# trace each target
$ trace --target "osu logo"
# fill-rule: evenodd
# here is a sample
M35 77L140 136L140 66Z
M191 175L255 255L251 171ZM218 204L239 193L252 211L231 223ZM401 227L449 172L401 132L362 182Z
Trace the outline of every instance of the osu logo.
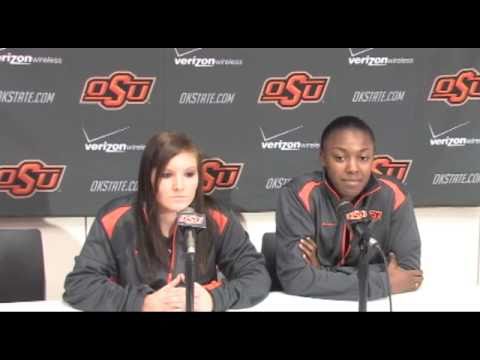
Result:
M476 69L471 68L460 70L456 75L439 75L434 81L428 100L431 101L445 101L450 106L460 106L464 104L469 100L480 100L480 74Z
M201 228L205 228L206 226L206 219L204 215L190 214L180 214L177 220L177 222L179 225L196 227Z
M302 102L320 102L324 96L330 77L315 77L304 71L290 72L285 78L267 78L264 83L257 103L265 103L274 102L276 106L283 110L285 109L289 110L294 109L299 106Z
M377 210L368 210L369 215L372 220L373 221L377 221L381 219L383 215L383 211Z
M395 160L389 155L384 154L375 156L372 167L372 171L377 174L391 176L396 177L400 182L405 182L413 162L412 160Z
M221 158L212 158L210 159L205 159L202 164L202 172L204 180L203 188L204 194L210 194L216 189L220 190L231 189L235 187L240 177L244 164L242 163L225 163Z
M0 166L0 192L5 192L13 198L28 198L32 196L37 192L52 192L57 190L62 180L66 166L60 165L49 166L40 160L24 160L17 165L9 166Z
M366 210L355 210L350 212L345 215L346 219L350 221L358 221L369 218L368 217L368 214Z
M86 82L81 96L80 103L97 103L103 108L107 110L119 110L124 108L127 103L139 104L143 104L147 102L149 98L155 81L155 77L147 77L141 78L130 72L126 71L120 71L111 74L109 77L90 77Z
M383 214L383 211L375 210L355 210L350 212L345 215L346 219L350 221L361 221L367 219L374 221L377 221L381 219Z

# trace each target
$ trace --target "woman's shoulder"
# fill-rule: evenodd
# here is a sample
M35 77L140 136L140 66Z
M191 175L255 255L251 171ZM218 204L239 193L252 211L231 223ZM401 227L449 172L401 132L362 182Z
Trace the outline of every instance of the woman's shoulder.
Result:
M241 208L233 204L229 204L223 201L207 196L205 197L206 211L209 218L214 222L220 233L220 234L224 232L228 224L232 222L238 223L237 222L241 223L245 221L244 217L243 217Z
M130 194L114 198L110 200L101 207L97 213L97 218L102 218L109 215L119 213L125 213L131 211L133 208L136 197L135 193Z

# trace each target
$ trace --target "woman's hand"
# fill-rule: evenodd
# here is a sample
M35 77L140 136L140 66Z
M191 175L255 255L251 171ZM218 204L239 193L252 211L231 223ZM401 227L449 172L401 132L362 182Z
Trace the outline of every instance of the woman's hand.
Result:
M309 237L305 237L305 239L300 239L300 241L299 246L302 252L302 255L306 262L312 266L316 268L320 268L320 263L317 256L317 246L315 242Z
M185 288L177 287L180 284L185 281L184 274L178 274L171 282L158 290L157 291L146 296L142 310L143 311L185 311L186 307Z
M213 311L213 300L211 295L209 291L204 288L204 287L197 283L194 283L194 311L199 311L208 312Z
M146 296L142 311L186 311L186 288L177 286L185 282L185 278L184 274L179 274L174 280L155 292ZM213 299L210 293L198 283L194 283L194 311L213 311Z
M406 270L400 267L397 260L395 255L391 252L389 255L389 264L387 269L390 280L392 294L400 293L417 290L421 285L423 281L423 272L420 270Z

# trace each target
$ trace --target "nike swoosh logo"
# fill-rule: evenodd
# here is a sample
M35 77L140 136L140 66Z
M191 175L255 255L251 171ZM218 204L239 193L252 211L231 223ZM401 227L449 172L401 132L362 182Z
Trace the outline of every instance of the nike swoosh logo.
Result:
M85 129L83 127L82 129L86 139L88 143L89 143L105 138L113 135L124 131L128 129L129 129L130 126L127 126L127 127L120 129L114 131L97 137L95 138L90 139Z
M274 135L270 137L266 138L263 130L260 126L259 128L260 130L264 141L269 141L276 138L287 134L295 131L303 127L303 125L302 125L295 128L287 130L278 134Z
M432 128L430 123L428 124L429 128L430 131L433 138L436 138L446 134L454 130L466 125L470 123L470 121L468 121L453 127L442 132L437 134L435 134Z

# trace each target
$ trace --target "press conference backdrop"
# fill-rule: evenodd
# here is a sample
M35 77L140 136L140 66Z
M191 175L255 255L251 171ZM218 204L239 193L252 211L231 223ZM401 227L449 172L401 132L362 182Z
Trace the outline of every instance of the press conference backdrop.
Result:
M0 48L0 216L92 216L108 199L137 190L136 177L141 153L148 138L160 130L186 131L204 151L208 158L203 165L206 192L234 204L245 211L265 211L274 209L279 188L295 176L318 168L319 137L326 124L337 116L351 114L366 119L377 135L377 157L373 171L391 174L406 183L416 206L479 206L480 202L480 49L292 48L167 48L163 49L39 48Z

